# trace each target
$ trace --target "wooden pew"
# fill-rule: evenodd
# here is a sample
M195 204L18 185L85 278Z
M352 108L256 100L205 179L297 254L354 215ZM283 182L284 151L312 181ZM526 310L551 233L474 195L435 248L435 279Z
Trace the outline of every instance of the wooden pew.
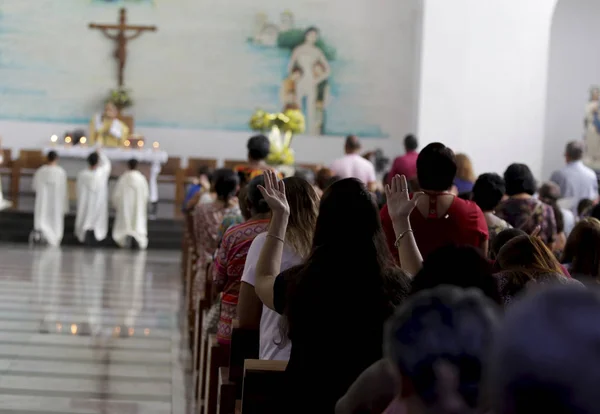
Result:
M236 395L236 385L230 378L230 368L226 367L219 367L218 385L217 408L217 414L235 414L238 407ZM241 411L241 403L239 408Z
M284 373L287 365L287 361L278 361L246 360L244 366L244 374L242 400L241 404L242 408L242 414L278 414L286 411L280 406L281 400L286 384Z
M227 365L229 357L229 347L218 344L216 335L210 334L208 337L208 345L206 363L207 361L206 374L203 410L203 414L216 414L219 380L218 381L219 372L219 368Z
M236 167L240 166L244 166L248 165L248 161L246 160L224 160L224 164L223 166L224 168L233 169Z
M174 212L175 217L181 216L181 202L178 203L177 184L178 175L181 168L181 157L169 157L166 163L162 165L161 171L157 178L157 184L173 184L175 187L175 192L174 197L175 201Z

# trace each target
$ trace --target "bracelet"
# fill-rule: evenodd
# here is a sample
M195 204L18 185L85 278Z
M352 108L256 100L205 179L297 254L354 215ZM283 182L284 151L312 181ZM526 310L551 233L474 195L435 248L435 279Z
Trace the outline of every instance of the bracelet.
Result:
M280 241L283 243L285 243L284 239L278 236L268 233L267 232L267 237L271 237Z
M398 248L398 246L401 240L409 233L413 233L413 231L412 229L408 229L400 234L397 238L394 244L395 247Z

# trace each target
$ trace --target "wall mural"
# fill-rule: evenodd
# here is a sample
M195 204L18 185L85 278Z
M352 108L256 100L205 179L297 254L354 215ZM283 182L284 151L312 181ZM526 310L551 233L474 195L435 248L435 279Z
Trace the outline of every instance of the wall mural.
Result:
M374 6L370 0L353 0L353 10L349 10L346 0L315 1L311 0L273 0L204 2L196 0L41 0L34 1L6 0L0 4L0 119L42 122L84 123L98 110L108 91L116 87L114 45L98 31L88 29L88 23L117 23L119 8L126 6L129 24L157 25L158 32L129 41L125 82L134 102L132 110L137 126L215 130L248 130L248 119L257 108L274 113L287 108L299 108L305 115L308 135L344 135L355 133L365 137L385 137L413 122L416 91L415 73L418 56L410 7L404 2L385 0Z

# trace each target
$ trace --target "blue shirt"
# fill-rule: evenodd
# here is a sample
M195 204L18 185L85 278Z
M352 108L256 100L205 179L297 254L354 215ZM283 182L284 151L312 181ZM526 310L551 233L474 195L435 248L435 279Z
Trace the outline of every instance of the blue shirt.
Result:
M202 188L202 186L198 184L193 184L189 186L185 196L182 208L182 212L186 212L186 207L188 203Z

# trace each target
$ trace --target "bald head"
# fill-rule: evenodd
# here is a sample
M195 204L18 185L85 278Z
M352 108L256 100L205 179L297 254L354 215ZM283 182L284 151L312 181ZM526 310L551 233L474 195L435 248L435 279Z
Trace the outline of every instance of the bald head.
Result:
M361 148L361 144L358 138L354 135L350 135L346 137L345 146L345 152L348 154L352 154L358 152Z
M582 160L585 149L583 141L572 141L567 144L565 152L565 156L568 162L572 162Z

